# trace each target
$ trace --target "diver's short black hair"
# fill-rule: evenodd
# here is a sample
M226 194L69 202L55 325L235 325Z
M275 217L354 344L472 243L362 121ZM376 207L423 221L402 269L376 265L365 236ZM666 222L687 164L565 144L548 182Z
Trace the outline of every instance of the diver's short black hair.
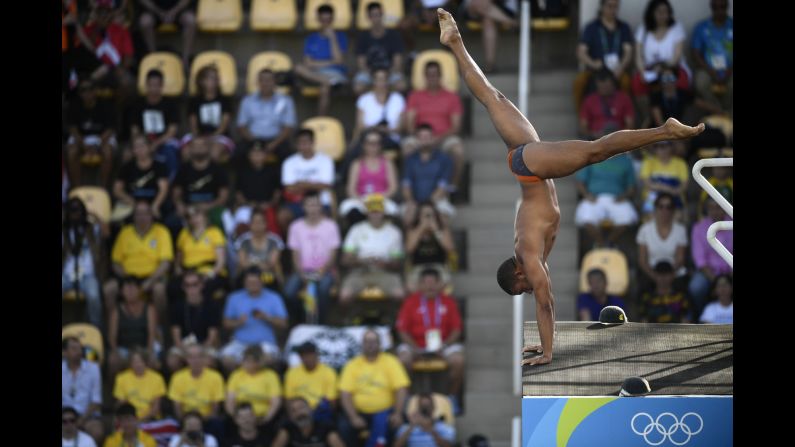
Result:
M516 262L514 257L510 257L499 266L497 273L497 280L500 287L508 294L514 296L513 289L517 279L514 273L516 268Z

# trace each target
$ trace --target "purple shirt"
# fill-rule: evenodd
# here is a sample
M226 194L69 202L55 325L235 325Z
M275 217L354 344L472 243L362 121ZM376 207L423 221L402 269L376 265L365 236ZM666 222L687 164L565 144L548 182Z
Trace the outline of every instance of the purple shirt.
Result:
M307 225L306 220L303 218L292 223L289 228L288 235L288 247L292 250L298 250L300 254L300 265L302 270L306 272L318 270L327 263L333 250L339 248L341 241L339 230L336 224L333 220L325 218L317 225L313 227Z
M706 216L693 226L691 236L691 241L692 255L695 266L699 269L709 266L714 274L732 273L732 269L709 244L706 237L709 226L714 222L710 217ZM723 244L730 253L733 253L733 231L719 231L716 235L717 240Z

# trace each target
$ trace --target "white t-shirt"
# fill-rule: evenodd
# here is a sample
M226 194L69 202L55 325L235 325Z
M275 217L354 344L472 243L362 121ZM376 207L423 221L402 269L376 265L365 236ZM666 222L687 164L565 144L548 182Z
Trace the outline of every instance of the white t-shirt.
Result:
M300 153L293 154L284 161L281 173L283 186L293 185L299 182L304 181L327 184L332 187L334 180L334 164L332 159L328 155L318 152L311 158L306 160ZM331 198L328 190L324 190L320 195L321 204L327 205L331 205Z
M640 227L636 240L637 244L642 244L647 246L650 267L654 268L657 263L661 261L667 261L674 264L677 247L683 246L687 247L688 241L685 227L678 222L674 222L671 232L665 240L661 238L657 229L656 222L652 219ZM684 274L678 270L677 275Z
M386 119L389 128L394 129L398 128L400 123L400 117L406 106L405 99L399 93L391 92L385 104L380 104L377 100L374 92L368 92L361 95L357 101L357 109L362 110L363 114L363 123L366 128L376 125L384 119Z
M730 303L729 306L724 307L717 301L707 305L701 315L700 320L702 323L723 324L733 324L733 303Z
M67 440L62 437L62 447L96 447L96 444L92 437L86 433L81 431L78 431L76 439Z
M181 434L176 434L171 437L169 442L168 447L192 447L191 445L180 443ZM218 447L218 443L215 437L209 434L204 434L204 447Z
M403 252L403 244L401 232L389 221L376 230L367 220L356 224L350 229L345 239L343 246L344 252L355 252L358 258L375 258L387 260L402 256Z
M668 30L662 40L658 41L655 37L653 33L646 33L645 25L640 25L636 32L635 38L638 45L643 45L643 55L644 65L648 67L657 63L670 61L674 55L676 45L686 39L686 33L680 22L676 22ZM684 54L687 49L686 44L682 51L682 57L680 57L679 65L687 72L689 77L692 79L690 68L687 65Z

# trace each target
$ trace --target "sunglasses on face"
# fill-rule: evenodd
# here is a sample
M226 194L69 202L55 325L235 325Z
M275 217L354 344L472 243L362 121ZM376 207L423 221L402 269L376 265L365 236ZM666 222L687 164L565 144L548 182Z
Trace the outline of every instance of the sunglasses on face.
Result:
M197 287L201 285L200 282L187 282L183 284L184 286L184 287L188 288Z
M76 419L74 418L63 418L62 421L63 424L72 424L76 423Z
M669 203L664 203L666 204L660 204L656 207L659 209L673 209L673 204Z

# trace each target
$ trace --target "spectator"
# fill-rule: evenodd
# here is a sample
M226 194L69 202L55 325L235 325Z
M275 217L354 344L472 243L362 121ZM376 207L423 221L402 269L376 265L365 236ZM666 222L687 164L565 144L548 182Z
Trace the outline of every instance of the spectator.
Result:
M427 354L434 354L444 358L449 367L449 384L448 393L455 407L459 409L458 398L462 390L464 371L464 358L463 347L460 341L463 326L457 303L453 298L443 292L444 285L437 270L430 268L422 271L420 278L420 290L408 296L402 305L396 323L396 328L402 343L397 347L397 353L406 370L411 370L412 364L417 357Z
M379 443L383 445L391 445L391 432L403 424L403 413L410 382L405 370L398 359L393 355L382 351L378 333L372 330L367 330L362 337L362 354L351 359L344 367L341 373L339 388L344 416L340 422L340 432L347 445L358 445L354 441L362 430L369 430L369 435L364 447L372 447Z
M457 7L457 3L453 4L451 0L411 0L405 3L406 10L403 18L399 24L401 34L406 45L406 49L415 55L415 36L417 35L418 28L422 27L426 29L438 29L438 23L437 8L441 7L449 11L453 10Z
M154 158L167 166L170 180L173 180L179 167L179 143L177 137L179 118L177 106L173 99L163 97L163 74L160 70L152 69L146 73L145 94L133 108L131 116L131 139L144 134L155 154Z
M172 375L169 385L168 397L173 403L175 416L180 420L189 412L194 411L198 412L204 420L208 431L215 434L222 431L223 421L220 417L220 404L224 399L224 380L220 373L206 366L207 361L203 347L197 344L193 343L185 346L186 357L188 366Z
M62 410L62 447L72 446L79 447L96 447L96 443L91 436L84 432L79 430L77 425L78 417L77 411L71 407L64 407Z
M417 211L417 204L430 200L438 210L448 218L455 214L455 209L447 198L452 187L453 161L434 144L432 129L429 125L423 124L417 127L416 134L419 146L417 151L405 159L402 180L402 194L405 202L403 220L407 224L413 220Z
M332 205L331 191L334 181L334 162L329 156L316 150L314 132L310 129L300 129L296 135L296 153L287 158L282 166L281 177L284 193L285 206L292 212L294 218L299 218L303 216L302 199L305 194L310 191L316 191L320 193L320 199L323 206L328 208Z
M316 321L320 324L326 323L331 302L330 291L334 283L337 272L336 260L341 240L339 229L335 221L323 215L320 201L316 193L308 193L303 197L305 217L295 221L290 225L288 233L288 246L292 253L293 272L285 285L285 296L292 307L296 309L303 307L298 302L298 294L300 289L304 287L315 290L312 296L316 301ZM295 318L303 322L306 318ZM311 314L304 317L312 317L311 312L304 312Z
M384 217L384 200L382 196L375 194L367 197L365 204L368 212L367 220L354 225L349 231L343 244L343 256L340 263L349 270L343 281L340 296L340 304L347 305L366 288L371 285L379 288L391 298L398 300L403 299L404 293L401 277L403 254L403 243L400 230Z
M632 201L635 194L635 171L630 157L626 154L621 154L596 164L590 165L577 172L575 176L576 185L578 192L583 198L578 205L575 214L575 221L578 226L583 226L590 237L598 247L615 244L626 230L638 221L638 216ZM606 241L600 225L606 220L611 223L611 229Z
M110 309L109 318L108 343L111 351L108 360L109 371L112 377L123 368L129 357L131 350L138 347L146 349L153 359L157 359L159 355L159 344L156 339L158 330L158 321L156 309L143 299L139 280L133 276L127 276L121 282L121 290L122 300L117 306Z
M626 310L626 303L621 297L607 294L607 278L604 271L595 267L587 273L587 277L589 288L588 292L579 294L577 300L578 317L579 321L599 321L599 316L602 309L608 306L617 306Z
M579 72L575 81L574 88L575 104L579 107L593 73L606 69L610 71L624 92L630 92L630 80L629 73L632 61L633 40L630 27L626 22L617 18L621 0L600 0L600 5L596 18L587 24L582 33L576 52L578 61L586 70Z
M187 270L195 270L204 278L204 288L208 296L215 298L222 297L227 286L226 251L226 241L222 231L218 228L208 224L206 214L200 207L191 205L187 209L188 226L183 228L177 237L176 244L175 274L179 277ZM176 279L175 288L180 283Z
M411 226L406 232L406 252L412 267L409 273L408 287L411 292L416 292L420 277L420 272L430 267L436 270L441 276L441 280L444 285L449 282L448 262L455 253L455 247L452 232L447 224L431 203L427 202L420 205L419 210Z
M351 140L352 144L360 144L360 138L366 129L374 129L381 133L383 146L388 150L397 150L400 146L400 135L406 103L402 95L395 91L390 90L388 70L383 68L375 68L372 73L373 82L371 91L362 94L357 100L356 105L357 109L356 120ZM359 154L361 149L355 148L353 154Z
M251 405L247 403L242 403L236 407L234 414L234 421L236 428L231 435L226 438L225 446L232 447L242 446L249 447L270 447L273 435L270 431L258 427L255 413Z
M262 270L263 274L262 280L265 285L274 288L285 284L282 268L281 259L284 243L278 235L269 232L265 213L257 209L251 216L249 232L242 235L236 242L238 261L239 280L236 282L242 285L242 273L252 266L257 266Z
M711 168L711 174L707 179L710 184L728 201L731 203L733 202L733 184L732 167L724 166L716 166ZM702 190L700 195L699 210L703 210L706 201L709 196L706 190Z
M284 382L284 395L286 399L293 399L298 398L305 400L314 413L315 420L323 420L334 424L333 412L337 407L338 392L337 383L338 378L335 370L327 365L320 362L317 347L314 343L308 341L295 348L301 359L301 365L292 367L286 372Z
M721 324L733 324L733 283L731 275L727 274L721 274L716 277L713 283L712 295L717 297L717 301L712 302L706 306L701 314L700 323Z
M480 434L476 434L469 437L467 444L468 447L490 447L489 439Z
M305 398L298 397L290 400L287 405L288 419L278 431L272 447L303 446L318 446L345 447L334 425L313 421L311 410Z
M166 200L169 186L168 169L163 163L154 159L152 150L146 137L141 134L132 139L132 151L134 159L127 162L122 166L120 172L113 185L113 195L116 200L117 208L120 203L129 208L131 213L136 201L145 201L151 204L152 212L156 218L161 218L164 204Z
M136 348L129 353L130 368L116 375L113 391L113 395L119 404L129 403L135 407L138 419L142 421L156 420L161 418L161 401L166 393L166 387L162 374L147 366L148 352L142 349Z
M104 447L113 447L131 445L129 446L152 447L156 447L157 443L149 434L139 429L138 425L139 421L136 415L136 410L134 406L128 403L124 403L115 411L117 430L103 442Z
M347 186L346 190L348 198L341 203L339 213L347 219L350 224L357 223L365 218L365 212L364 201L367 195L377 193L385 196L385 212L390 215L398 214L398 206L392 199L398 190L397 173L394 164L382 153L382 136L379 131L371 129L364 132L362 140L363 154L353 162L348 170L347 179Z
M62 407L71 407L77 412L77 427L85 431L96 441L102 440L104 430L100 415L102 403L102 387L100 370L97 364L84 359L84 349L79 339L71 336L63 338L62 347L63 358L62 363Z
M648 95L650 91L650 85L655 84L660 81L662 70L665 65L677 67L677 76L676 87L682 89L689 89L692 76L690 69L686 62L683 51L686 34L683 26L674 19L672 7L668 0L650 0L645 9L643 23L638 28L635 35L637 46L635 61L637 71L632 79L632 88L642 117L640 127L648 127L650 111Z
M454 427L441 420L434 420L434 403L431 393L424 393L419 395L418 400L418 407L416 411L408 415L409 423L402 426L397 433L397 439L393 445L396 447L422 447L427 446L450 447L454 445L456 432Z
M727 215L717 202L711 199L706 200L704 217L693 226L691 234L691 253L695 269L689 284L689 292L694 305L694 315L699 315L706 302L711 284L721 275L730 275L733 271L731 266L708 244L707 239L708 228L715 222L724 221L729 219ZM733 231L721 231L716 234L717 240L731 253L733 253Z
M62 230L62 294L71 291L78 291L84 294L88 311L88 321L99 328L103 327L102 305L99 288L99 282L107 267L102 263L104 250L103 231L100 224L91 224L88 219L88 212L83 201L76 197L68 199L66 206L66 214Z
M282 390L279 378L273 370L264 366L264 356L261 348L256 345L251 345L244 350L242 367L234 371L229 377L227 385L227 394L225 404L227 414L233 414L237 405L244 402L251 404L257 418L257 425L271 427L282 405Z
M639 313L644 323L690 323L689 315L690 303L684 292L674 286L674 268L669 261L660 261L654 265L654 287L651 291L643 293L639 306Z
M696 94L715 109L731 114L733 107L733 19L727 15L729 0L710 0L710 6L712 13L711 19L706 19L698 23L693 31L692 50L692 56L696 66L695 81Z
M217 440L212 434L204 433L203 422L201 415L194 410L185 414L182 419L181 432L172 436L170 441L167 447L218 447L219 444Z
M222 95L220 87L220 77L217 67L213 65L208 65L201 68L196 75L196 87L197 95L191 98L189 104L189 120L191 133L183 137L183 145L188 144L193 137L203 137L209 140L211 148L211 159L218 163L226 163L235 148L234 142L230 139L231 107L230 99Z
M668 118L673 118L683 122L690 122L685 117L686 113L690 114L690 105L693 101L693 95L690 89L679 88L676 83L676 69L666 65L661 70L659 88L651 92L650 98L652 126L662 126ZM683 140L676 140L672 142L675 154L683 157L686 153L686 147ZM696 105L704 105L704 101L696 99Z
M359 32L357 37L356 58L358 71L355 76L353 90L357 96L365 92L374 83L370 73L377 69L383 69L388 71L388 85L396 91L404 91L407 87L405 77L403 73L403 58L404 46L398 31L386 28L383 19L384 12L381 3L374 1L367 3L367 15L370 22L370 29Z
M642 207L644 214L652 212L656 198L662 193L671 194L674 198L674 204L679 215L684 206L684 198L690 174L687 164L682 158L674 154L674 145L669 141L662 141L652 145L652 155L648 156L643 160L639 177L643 184L643 203Z
M496 60L498 29L498 24L504 28L511 29L517 28L520 25L516 19L518 3L502 0L470 0L462 4L470 17L481 20L483 43L485 62L483 69L484 73L494 73L496 70L495 66Z
M227 210L223 215L224 228L229 237L236 237L245 232L253 216L252 212L257 208L267 219L267 224L277 233L281 232L277 219L281 195L281 175L279 163L267 163L268 154L261 143L255 142L248 153L249 164L237 172L235 190L235 211Z
M251 345L260 345L263 351L272 358L279 358L279 349L273 329L282 330L287 328L287 313L281 298L277 293L264 288L261 280L262 272L258 267L252 266L245 272L244 281L245 288L232 293L228 298L225 306L223 324L225 329L233 332L230 342L222 348L221 355L225 370L230 373L239 366L242 360L244 350Z
M111 256L113 272L116 278L109 279L103 286L103 293L105 297L105 306L108 311L116 307L117 297L119 290L119 279L129 276L133 276L141 281L140 286L143 292L150 294L153 303L158 311L162 321L165 314L166 298L166 291L165 280L174 256L171 235L163 225L154 222L152 211L148 203L140 201L135 204L133 215L133 223L124 226L119 233L113 247Z
M139 25L148 53L157 51L155 32L160 25L180 25L182 30L182 39L183 43L182 58L183 65L187 68L193 55L193 48L197 25L194 10L196 3L190 0L138 0L143 10L139 19Z
M460 137L463 109L461 101L457 93L449 91L443 88L441 82L441 68L438 62L433 60L425 64L424 71L426 89L422 90L415 90L409 95L406 110L406 130L409 135L401 141L402 152L404 157L411 155L416 149L419 143L414 135L419 125L426 124L430 125L433 131L433 146L438 146L454 160L453 185L459 185L464 163L464 150L463 143Z
M229 196L228 179L226 171L210 159L210 147L207 140L203 138L196 138L191 141L189 148L189 161L182 164L172 187L172 199L176 208L177 215L183 219L189 220L188 205L193 205L199 210L208 214L210 224L222 227L221 218ZM176 222L169 226L176 228Z
M116 147L114 114L110 105L96 98L96 87L90 80L82 80L79 85L79 100L72 102L67 112L67 123L70 137L67 142L67 164L71 182L76 187L84 184L82 173L83 166L93 166L100 165L100 185L105 188L109 183L111 171L113 151Z
M607 69L603 69L593 74L596 81L596 91L586 97L580 109L579 131L583 138L589 140L595 140L603 136L618 130L633 129L634 125L635 112L630 98L625 92L616 89L616 81L611 71Z
M656 274L652 267L663 261L670 263L678 276L684 277L686 270L684 265L686 249L688 244L685 226L673 219L674 197L668 193L663 192L658 195L654 203L654 218L640 227L636 239L639 257L638 264L640 270L646 277L641 276L647 284L649 279L655 279Z
M221 320L219 304L211 299L204 293L204 280L196 271L188 270L182 275L181 283L184 296L176 297L171 300L170 321L171 338L174 346L168 352L167 365L170 372L174 372L181 368L185 355L185 347L191 343L196 343L201 345L208 357L215 358L220 344L220 334Z
M342 31L335 31L333 27L334 8L330 5L324 4L317 8L317 18L320 25L320 30L312 33L306 37L304 44L303 61L295 66L295 73L300 77L306 80L320 85L320 94L317 115L322 116L327 114L329 108L331 87L347 83L347 69L345 65L345 54L348 48L347 35Z
M266 151L266 164L278 164L288 156L290 152L289 138L296 125L296 118L295 105L292 97L280 93L275 90L276 85L275 74L268 68L259 71L258 80L259 91L248 95L241 101L237 121L238 130L242 137L246 151L257 142Z

